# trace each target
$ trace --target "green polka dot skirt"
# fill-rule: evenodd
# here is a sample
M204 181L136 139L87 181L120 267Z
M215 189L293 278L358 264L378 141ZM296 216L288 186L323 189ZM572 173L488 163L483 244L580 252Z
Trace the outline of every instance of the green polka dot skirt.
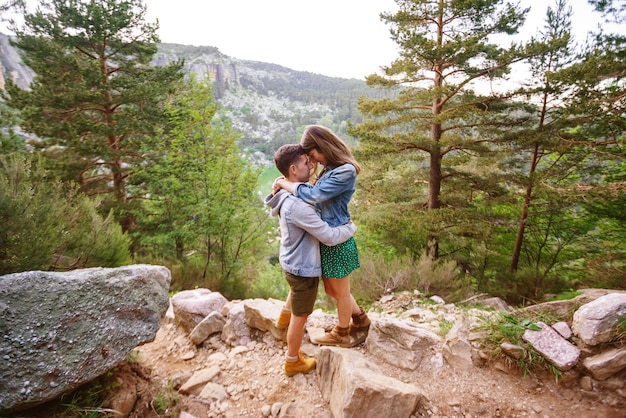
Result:
M320 244L320 251L321 255L323 276L327 278L342 278L347 276L353 271L360 267L357 245L353 237L352 237L343 243L335 246L327 246L321 243Z

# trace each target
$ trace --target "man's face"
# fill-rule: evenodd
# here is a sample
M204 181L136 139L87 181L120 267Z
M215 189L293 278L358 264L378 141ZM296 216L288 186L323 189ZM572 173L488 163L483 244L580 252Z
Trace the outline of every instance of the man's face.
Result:
M302 182L308 182L313 165L309 160L306 155L300 155L297 161L293 166L295 167L295 172L293 181Z

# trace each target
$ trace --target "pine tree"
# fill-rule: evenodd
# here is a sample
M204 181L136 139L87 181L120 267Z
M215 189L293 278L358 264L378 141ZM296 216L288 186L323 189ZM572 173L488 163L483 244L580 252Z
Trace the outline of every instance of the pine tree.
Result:
M361 176L360 186L366 201L359 201L360 214L381 207L395 214L393 233L396 238L404 236L402 243L408 248L419 238L432 258L439 258L439 244L445 235L455 233L459 235L477 233L478 225L462 209L475 204L476 199L488 199L502 195L504 191L495 177L497 170L488 171L495 146L505 130L523 122L505 101L506 96L492 91L477 93L478 86L496 84L505 77L511 65L527 57L527 49L513 44L507 48L496 45L494 37L515 33L523 22L526 10L500 0L472 0L463 2L439 0L397 0L398 12L381 14L382 19L392 25L391 34L399 49L399 58L383 69L384 75L373 74L366 78L368 86L393 89L397 92L396 98L379 100L360 98L359 108L368 120L348 131L361 140L360 158L374 163L369 170L376 179ZM377 185L385 190L379 194Z
M165 67L149 66L157 47L157 25L144 22L146 7L141 0L51 0L42 3L35 13L26 15L24 27L16 31L16 45L22 53L24 62L37 74L28 91L19 90L16 86L8 86L8 104L21 111L22 127L44 139L42 145L64 173L64 178L77 181L83 191L91 195L106 196L105 207L123 208L126 202L137 195L138 189L129 189L135 168L142 163L147 139L168 121L163 116L163 106L182 78L182 62ZM128 218L121 222L125 230L132 228L133 220Z
M564 146L559 134L563 127L563 115L562 100L568 86L551 82L551 74L561 70L570 65L574 57L571 45L571 9L565 0L558 0L555 9L548 7L545 27L540 41L551 46L546 53L530 59L530 63L532 75L525 90L528 99L538 103L535 126L524 132L520 132L520 140L512 157L522 160L515 166L521 166L528 170L521 187L525 190L514 248L511 260L510 270L514 272L518 269L519 261L526 231L531 225L529 214L532 204L537 210L534 228L541 236L550 235L550 231L537 231L540 225L540 213L550 211L553 215L557 214L556 207L562 208L567 205L562 194L559 199L554 199L554 193L539 193L537 189L550 183L556 188L555 179L565 179L567 171L576 170L577 158L567 158L568 154L572 157L571 147ZM533 254L534 265L538 267L541 254ZM546 247L538 246L539 252ZM548 222L544 225L556 226ZM545 204L552 199L551 205Z

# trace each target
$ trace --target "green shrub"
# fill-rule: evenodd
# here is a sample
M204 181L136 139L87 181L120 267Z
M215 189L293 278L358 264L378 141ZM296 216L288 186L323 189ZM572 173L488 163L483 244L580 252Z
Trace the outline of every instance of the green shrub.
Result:
M438 333L443 337L445 337L452 328L454 324L452 321L449 321L445 319L442 319L439 324L439 329Z
M128 264L131 260L129 250L129 239L122 231L120 226L113 221L111 216L103 218L96 212L97 202L91 200L78 192L76 188L68 186L58 181L48 179L47 174L40 163L33 164L22 156L12 155L0 157L0 219L4 220L0 234L0 275L16 272L34 270L63 270L96 266L113 267Z
M177 405L180 400L180 396L174 388L172 383L170 381L154 398L151 403L151 407L158 417L168 417L175 418L179 416L179 412Z
M554 317L546 314L537 314L530 317L522 317L520 313L497 312L492 315L483 317L483 325L478 328L488 330L488 337L483 341L486 347L491 350L492 356L501 358L508 362L515 362L521 369L525 375L530 372L540 369L548 370L554 375L557 380L560 376L560 371L550 363L529 344L521 338L526 330L533 330L538 331L542 329L536 323L540 321L547 323L553 323L563 319ZM516 360L508 356L502 352L501 343L507 342L518 346L522 348L524 354L521 358Z
M257 279L252 282L249 297L254 298L273 298L283 300L285 300L289 291L289 286L284 276L282 268L278 263L274 265L267 263L260 271Z
M417 289L424 293L436 294L449 301L461 300L465 296L475 289L475 285L471 277L460 274L454 261L434 260L425 255L415 262L410 256L398 256L394 258L385 257L381 255L364 252L360 254L361 267L351 274L351 287L352 293L356 299L366 304L372 303L385 294L400 291L412 291Z

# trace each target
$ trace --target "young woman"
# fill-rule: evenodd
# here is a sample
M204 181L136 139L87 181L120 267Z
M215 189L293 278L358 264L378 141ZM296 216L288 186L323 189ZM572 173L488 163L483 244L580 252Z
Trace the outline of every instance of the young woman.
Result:
M296 196L309 203L317 206L321 213L321 218L332 227L343 225L351 221L348 204L356 188L356 179L360 168L347 145L328 128L312 124L305 129L300 144L307 153L310 160L325 167L314 184L288 182L283 176L275 180L274 187L286 189ZM349 336L369 329L370 321L363 309L359 307L351 293L349 274L360 266L357 247L353 237L343 243L335 246L326 246L320 242L320 250L322 262L323 281L326 294L337 301L338 323L331 332L311 342L322 345L336 345L349 348L352 344Z

